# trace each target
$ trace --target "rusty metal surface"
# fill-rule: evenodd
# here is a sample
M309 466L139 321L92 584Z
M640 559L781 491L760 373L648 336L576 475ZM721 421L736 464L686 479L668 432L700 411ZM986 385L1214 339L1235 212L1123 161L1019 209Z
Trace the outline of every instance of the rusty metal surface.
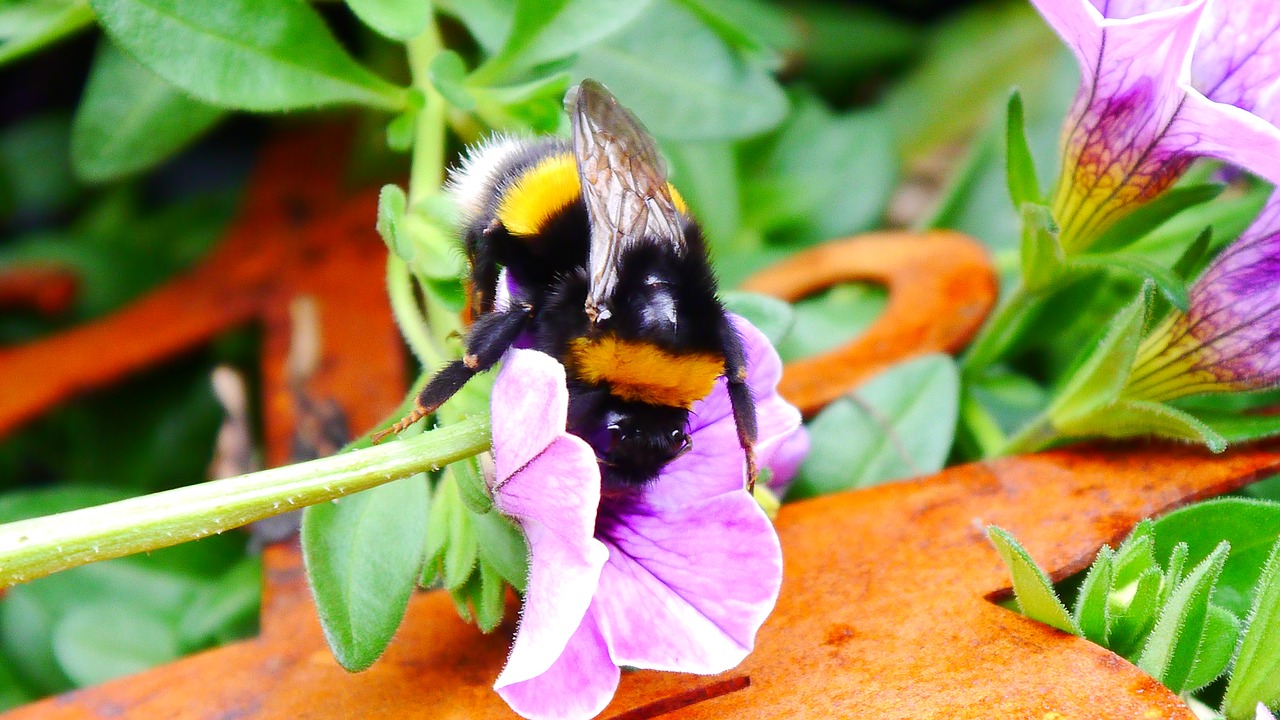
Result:
M925 353L958 351L973 337L992 308L997 295L996 277L988 253L976 240L948 230L919 233L902 231L872 233L824 244L798 254L749 278L743 289L795 301L841 283L864 281L886 285L889 297L883 313L862 335L831 351L789 363L779 389L782 395L809 416L888 366Z
M1001 609L986 598L1008 586L1007 575L982 529L993 522L1013 532L1057 578L1085 566L1100 544L1121 538L1140 519L1207 495L1222 493L1280 468L1280 452L1254 448L1216 457L1182 446L1156 445L1061 451L952 468L927 478L784 506L778 521L786 563L779 605L760 633L756 651L738 668L715 678L639 671L627 674L604 718L902 718L1079 720L1125 718L1194 718L1178 698L1128 663L1101 648ZM259 638L198 655L142 674L32 705L3 716L7 720L61 720L120 717L204 720L308 718L514 718L491 687L506 654L512 621L487 637L458 619L445 593L420 593L412 599L406 621L384 657L367 672L349 676L336 665L323 642L295 547L270 550L263 633Z
M224 240L197 267L115 313L25 345L0 350L0 435L77 393L108 384L202 344L234 326L256 320L264 321L264 380L269 404L286 395L279 373L288 345L288 324L279 320L294 295L313 294L319 298L326 356L313 382L351 411L353 426L365 430L396 406L404 390L404 362L396 329L387 307L383 280L385 251L373 228L377 195L370 191L349 199L339 183L346 150L340 134L330 129L298 133L269 147L252 178L243 209ZM276 465L286 459L293 418L287 409L274 408L267 426L269 460Z

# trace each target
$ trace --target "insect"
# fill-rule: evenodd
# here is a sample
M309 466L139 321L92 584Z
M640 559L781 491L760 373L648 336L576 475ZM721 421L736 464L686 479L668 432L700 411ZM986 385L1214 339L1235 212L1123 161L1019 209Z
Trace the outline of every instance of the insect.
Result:
M725 376L740 445L746 456L748 488L755 480L756 409L748 387L743 346L719 301L701 230L668 180L656 143L636 118L600 83L586 79L565 99L572 126L572 140L501 138L479 148L451 177L450 190L463 212L465 247L471 267L471 303L476 319L466 335L464 356L438 371L417 397L414 410L375 439L397 432L436 410L474 375L491 368L519 338L562 361L566 369L569 394L568 431L586 440L597 453L606 490L632 488L654 479L664 465L692 447L687 427L691 405L708 395L718 377ZM498 303L499 267L505 268L509 301Z

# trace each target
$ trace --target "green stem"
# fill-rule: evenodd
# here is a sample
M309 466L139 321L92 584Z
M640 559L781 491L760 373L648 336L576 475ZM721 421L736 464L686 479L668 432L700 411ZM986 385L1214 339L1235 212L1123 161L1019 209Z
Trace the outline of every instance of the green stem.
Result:
M1030 292L1020 283L1004 299L961 359L961 369L967 377L976 377L1001 358L1017 338L1024 324L1042 299L1043 294Z
M977 447L983 458L992 457L999 454L1009 440L996 421L976 397L970 392L966 390L961 399L960 412L961 420Z
M69 567L154 550L205 537L292 509L327 501L440 467L487 450L491 441L487 418L475 417L408 439L306 462L194 485L89 508L0 525L0 587L32 580Z
M387 272L387 285L390 304L394 317L403 337L422 367L428 369L438 368L446 362L445 355L438 342L426 331L429 325L421 310L418 300L414 292L413 281L408 265L400 258L392 254L388 256Z
M446 101L436 90L430 80L429 70L431 64L442 48L438 27L433 19L421 34L407 43L406 47L413 86L423 92L425 104L417 119L413 146L408 197L410 207L438 192L444 179L446 122L448 106Z

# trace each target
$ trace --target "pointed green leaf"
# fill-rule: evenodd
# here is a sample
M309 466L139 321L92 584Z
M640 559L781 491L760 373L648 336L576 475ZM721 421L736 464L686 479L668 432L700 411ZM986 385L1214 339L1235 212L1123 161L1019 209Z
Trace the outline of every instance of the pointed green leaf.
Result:
M1016 90L1010 95L1007 108L1006 141L1006 174L1009 193L1015 209L1021 209L1025 203L1042 204L1042 199L1034 163L1026 137L1023 104L1020 92Z
M1151 519L1143 519L1117 549L1114 565L1115 569L1112 583L1113 589L1123 588L1135 582L1147 570L1156 566L1156 560L1152 550L1153 544L1152 533L1153 525Z
M428 523L424 539L424 564L423 575L419 582L424 587L432 587L437 580L443 580L445 550L448 546L450 535L450 519L456 503L447 502L444 497L453 491L444 487L445 483L438 482L429 505Z
M412 243L402 243L399 236L401 223L407 206L407 196L399 186L394 184L386 184L379 191L375 228L391 252L407 262L412 262Z
M1111 225L1091 246L1094 251L1111 250L1126 246L1138 240L1186 209L1209 202L1221 194L1225 187L1216 183L1173 188L1151 201L1143 204Z
M426 476L421 474L306 509L302 526L302 543L307 573L326 639L337 661L350 672L368 668L383 652L400 623L422 568L429 499Z
M1179 275L1167 268L1139 255L1118 253L1103 255L1092 255L1076 258L1069 262L1068 266L1072 271L1079 272L1113 270L1152 281L1163 296L1175 307L1184 313L1187 309L1189 300L1185 282Z
M1195 416L1231 445L1251 442L1280 436L1280 415L1249 415L1196 411Z
M40 49L93 24L94 14L85 0L26 0L22 2L6 3L0 10L0 66Z
M995 526L988 526L988 535L1010 571L1015 596L1020 612L1028 617L1066 632L1079 635L1080 631L1055 591L1049 579L1020 544L1007 532Z
M791 7L785 11L779 6L759 0L678 0L682 5L695 13L703 23L715 30L726 42L750 55L753 59L775 71L783 65L782 51L797 50L800 42L798 25L791 16Z
M484 563L480 563L476 572L480 578L479 591L472 599L476 623L482 632L488 633L495 629L504 617L506 593L506 586L502 578L496 570Z
M456 482L447 471L440 483L441 488L447 490L442 495L442 499L451 505L448 518L448 538L443 557L443 581L446 588L452 590L459 589L468 581L476 565L478 554L477 538L473 524L473 515L462 500Z
M522 532L503 516L495 511L476 516L475 521L478 543L478 551L481 561L498 573L500 577L519 592L524 591L528 573L528 551Z
M1047 206L1031 203L1024 203L1020 209L1022 221L1021 242L1021 263L1024 284L1029 292L1036 293L1046 291L1061 277L1064 257L1063 250L1058 240L1052 216Z
M405 105L405 90L394 86L361 66L341 47L318 14L302 0L227 0L209 3L178 0L90 0L109 36L155 74L204 102L229 108L266 112L351 103L398 111Z
M432 4L424 0L347 0L347 4L363 23L385 37L396 40L408 40L418 35L426 28L431 12Z
M1117 594L1112 597L1111 622L1109 633L1109 647L1116 653L1133 661L1147 634L1155 624L1160 606L1158 602L1162 581L1162 574L1157 568L1150 568L1140 575L1136 581L1123 589L1117 588Z
M1195 691L1214 681L1226 671L1233 655L1240 636L1241 622L1232 612L1211 603L1200 647L1198 648L1191 673L1187 678L1184 685L1184 692Z
M1095 415L1055 425L1064 434L1077 437L1098 436L1102 437L1125 438L1151 435L1205 444L1212 452L1222 452L1226 447L1226 441L1210 427L1192 415L1167 405L1140 400L1124 400L1101 408Z
M1074 614L1075 623L1080 629L1082 636L1102 646L1107 646L1110 617L1109 596L1114 568L1115 552L1108 546L1103 546L1087 573L1080 590L1076 603Z
M135 61L109 41L104 40L100 45L72 125L71 152L72 166L80 178L91 181L111 180L147 169L170 157L209 129L225 115L224 111L189 97Z
M1078 364L1048 412L1053 424L1061 431L1073 434L1098 434L1093 425L1107 426L1112 412L1108 406L1115 401L1129 376L1141 337L1150 295L1150 284L1146 283L1137 298L1117 313L1103 338Z
M1221 543L1212 554L1193 569L1176 587L1165 606L1161 610L1156 625L1149 635L1136 664L1142 669L1175 692L1182 692L1190 675L1204 634L1213 588L1229 550L1228 543Z
M1209 226L1204 229L1186 249L1171 268L1174 274L1186 281L1192 279L1197 269L1208 256L1213 240L1213 227Z
M1158 606L1162 606L1167 603L1173 591L1183 578L1190 555L1188 542L1178 542L1170 552L1170 556L1157 600ZM1223 594L1219 593L1215 596L1220 598Z
M1257 702L1272 706L1280 702L1280 541L1272 549L1258 582L1243 638L1223 703L1223 711L1230 720L1250 718Z
M1280 538L1280 503L1237 497L1220 497L1175 510L1160 518L1155 523L1157 552L1168 552L1172 543L1188 544L1191 562L1197 562L1208 556L1215 546L1224 540L1230 543L1232 549L1218 581L1213 601L1241 618L1248 617L1260 574L1274 545Z

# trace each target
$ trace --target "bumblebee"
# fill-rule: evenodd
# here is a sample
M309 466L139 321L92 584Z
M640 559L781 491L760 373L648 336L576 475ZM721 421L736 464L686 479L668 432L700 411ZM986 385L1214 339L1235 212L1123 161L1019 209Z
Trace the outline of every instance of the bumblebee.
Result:
M497 138L475 150L451 177L448 189L463 212L465 247L471 270L471 303L475 320L465 338L465 355L437 372L417 397L414 411L380 435L400 431L440 407L474 375L491 368L516 341L558 358L566 368L569 396L568 431L584 439L597 452L606 491L639 486L655 478L664 465L692 447L687 427L691 405L708 395L718 377L725 376L739 440L746 457L748 488L755 480L756 411L748 388L743 345L719 300L702 233L668 178L655 143L639 121L598 82L585 80L565 99L572 126L572 140ZM500 268L506 268L503 297L499 299Z

